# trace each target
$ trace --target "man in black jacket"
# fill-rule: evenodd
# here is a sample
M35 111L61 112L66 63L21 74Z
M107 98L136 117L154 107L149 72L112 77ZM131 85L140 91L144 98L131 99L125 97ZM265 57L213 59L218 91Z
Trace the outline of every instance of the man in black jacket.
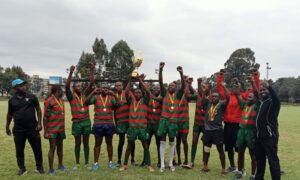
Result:
M266 166L266 158L268 158L270 169L271 175L273 180L280 180L281 177L279 159L277 155L278 147L278 139L279 135L278 128L278 116L280 109L280 101L277 95L271 86L266 82L265 82L260 90L260 108L259 106L256 122L257 133L256 148L256 152L255 152L257 163L257 169L256 173L255 180L263 180Z
M24 148L25 148L26 140L28 140L33 150L35 158L36 164L36 171L41 174L44 174L43 162L41 144L41 138L39 132L42 128L41 123L41 118L42 114L38 100L35 96L26 92L26 82L20 79L15 79L17 80L12 81L12 86L15 90L15 94L10 98L8 104L8 108L6 128L6 134L10 136L12 134L9 126L10 126L12 119L14 120L14 126L12 131L13 133L16 150L16 154L19 170L18 175L22 176L27 173L25 165Z

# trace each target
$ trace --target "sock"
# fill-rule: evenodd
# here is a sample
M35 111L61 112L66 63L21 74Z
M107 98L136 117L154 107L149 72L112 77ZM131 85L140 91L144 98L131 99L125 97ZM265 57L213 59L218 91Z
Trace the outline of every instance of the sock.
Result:
M146 165L150 166L151 164L150 154L149 149L144 149L144 157L145 159L144 160L146 164Z
M124 161L124 165L128 165L128 159L125 159Z
M169 143L170 147L170 151L169 158L170 156L169 161L169 166L172 167L173 165L173 161L175 150L175 142L171 142Z
M191 161L193 164L195 159L197 148L197 144L192 144L191 155Z
M161 164L161 168L165 168L164 159L164 155L166 143L166 141L160 141L160 156Z
M74 150L75 152L76 164L79 164L80 154L80 146L75 145L75 149Z
M89 146L84 146L84 152L85 160L85 164L88 164L89 162Z

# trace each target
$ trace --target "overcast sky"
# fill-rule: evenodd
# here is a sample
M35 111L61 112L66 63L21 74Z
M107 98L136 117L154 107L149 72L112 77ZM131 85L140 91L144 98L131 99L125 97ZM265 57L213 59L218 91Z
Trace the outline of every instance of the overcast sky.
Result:
M52 75L59 75L66 76L66 68L77 63L82 51L92 52L92 45L96 37L104 39L109 48L121 39L126 41L132 49L143 51L144 61L140 70L146 73L149 78L156 78L155 70L161 60L166 61L165 79L170 81L179 77L176 71L176 65L182 65L187 74L195 77L202 76L208 76L222 68L225 62L233 51L239 48L249 47L254 51L257 62L261 64L261 74L265 78L265 63L269 62L272 68L269 76L274 79L285 76L299 76L300 54L300 0L294 0L203 0L80 0L0 0L0 65L5 67L15 65L21 66L29 75L36 74L45 77Z

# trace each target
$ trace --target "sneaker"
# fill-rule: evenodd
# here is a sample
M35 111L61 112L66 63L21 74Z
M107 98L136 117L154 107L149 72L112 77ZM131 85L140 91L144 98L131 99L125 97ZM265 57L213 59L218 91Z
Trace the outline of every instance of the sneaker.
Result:
M75 171L79 170L80 166L80 164L76 164L73 168L73 171Z
M221 176L224 177L226 176L227 172L224 170L221 171Z
M165 167L161 167L159 171L162 173L165 172Z
M242 177L245 177L246 175L246 170L244 169L242 169Z
M27 173L26 169L19 169L18 173L17 174L17 175L22 176L27 174Z
M92 171L92 166L88 164L87 165L86 163L85 168L90 171L91 169Z
M194 166L195 166L193 162L192 161L189 165L190 168L194 168Z
M59 165L58 168L58 170L62 171L66 171L66 169L64 165Z
M207 167L204 167L200 170L205 173L206 173L210 171L211 170Z
M135 166L139 166L139 164L133 160L131 161L131 165Z
M192 167L188 164L182 164L181 167L187 169L192 169Z
M232 180L242 179L243 177L243 176L242 172L238 171L232 178Z
M49 169L48 173L49 173L50 176L54 176L55 174L55 173L54 169Z
M147 165L145 161L141 161L143 162L138 166L142 167L145 167Z
M161 163L159 163L161 162L157 163L157 168L160 168L161 167Z
M228 173L233 172L237 172L238 171L236 167L229 167L227 170L227 172L230 172Z
M153 167L151 166L146 167L148 168L149 172L154 172L155 171Z
M124 171L128 169L128 166L126 165L122 165L119 169L119 171Z
M92 169L94 172L98 171L99 167L99 164L98 163L94 163Z
M251 175L249 178L249 180L254 180L255 179L255 175Z
M45 172L43 168L43 167L39 168L38 168L34 171L40 174L45 174Z
M115 169L116 167L116 166L111 160L108 165L110 169Z
M171 172L175 172L175 166L170 166L170 170Z

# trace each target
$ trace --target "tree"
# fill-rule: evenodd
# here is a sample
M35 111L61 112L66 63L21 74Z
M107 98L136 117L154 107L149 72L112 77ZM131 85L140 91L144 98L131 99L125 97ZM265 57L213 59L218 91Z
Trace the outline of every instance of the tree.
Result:
M103 39L100 39L96 38L93 46L93 51L95 55L95 72L96 70L95 74L96 78L99 78L103 76L103 71L105 71L105 64L108 63L109 51L108 53L107 47Z
M75 78L76 77L78 78L89 79L90 73L90 65L91 63L95 64L96 62L95 63L95 58L94 54L88 53L86 53L83 51L80 58L78 63L77 66L75 74Z
M225 74L225 82L230 88L231 82L230 84L231 79L237 77L241 83L241 84L245 84L248 76L252 75L252 70L255 69L259 69L260 65L259 64L255 62L254 52L249 48L243 48L235 50L230 56L229 59L225 62L224 67L226 73Z
M134 54L132 49L130 49L130 48L126 42L126 41L121 40L115 44L112 48L110 53L109 54L109 60L106 64L106 70L104 74L103 74L105 79L109 78L112 79L124 79L124 77L126 77L133 71L133 67L132 58Z
M30 87L30 79L29 75L26 74L20 66L16 66L8 67L4 69L4 68L0 66L0 86L1 96L3 96L4 92L10 92L11 88L12 90L11 82L15 79L19 78L25 81L27 81L27 82Z

